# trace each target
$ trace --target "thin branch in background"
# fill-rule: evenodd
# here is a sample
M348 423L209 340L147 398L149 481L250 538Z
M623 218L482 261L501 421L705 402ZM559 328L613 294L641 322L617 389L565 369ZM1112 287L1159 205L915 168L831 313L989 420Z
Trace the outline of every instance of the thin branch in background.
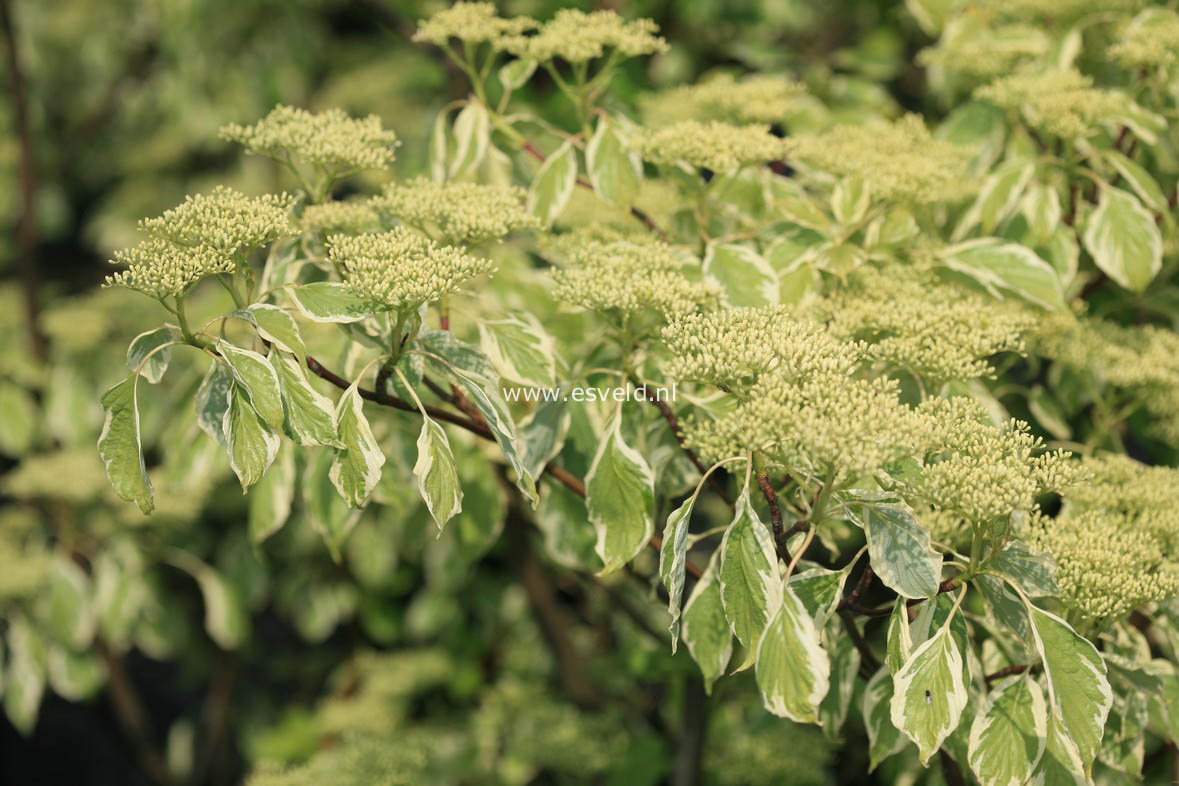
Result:
M700 459L693 449L685 444L675 413L667 403L657 398L647 397L649 401L659 409L681 448L697 470L703 476L707 476L709 487L722 499L731 506L732 502L714 474L708 474L708 468Z
M679 745L676 752L672 781L673 786L698 786L702 781L702 757L707 733L709 701L701 675L697 673L685 676Z
M1005 677L1024 673L1034 669L1034 664L1016 664L998 670L990 674L985 675L984 679L988 686L994 681Z
M968 786L960 766L943 748L938 752L944 778L949 786Z
M28 89L20 54L11 0L0 0L0 32L4 38L10 93L19 144L19 165L20 199L17 235L18 268L21 272L25 298L26 319L31 351L34 357L40 361L47 360L47 345L40 321L40 287L36 253L38 242L37 217L37 202L39 185L30 114Z
M119 726L134 748L140 768L149 779L160 786L172 786L173 782L164 758L156 748L148 715L136 689L127 673L121 655L112 650L104 640L96 639L96 649L103 663L107 679L107 692Z
M879 660L872 651L870 646L857 626L854 617L848 609L840 609L838 613L847 630L849 637L861 656L861 676L868 680L878 670L881 664Z

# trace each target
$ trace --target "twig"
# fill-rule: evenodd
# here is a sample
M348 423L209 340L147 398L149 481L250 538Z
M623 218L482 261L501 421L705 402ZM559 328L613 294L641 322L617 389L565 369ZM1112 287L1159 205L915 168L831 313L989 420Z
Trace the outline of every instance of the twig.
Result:
M1005 677L1023 673L1029 671L1034 668L1034 664L1016 664L998 670L990 674L985 675L984 680L989 685L994 681Z
M944 778L949 786L967 786L967 783L959 766L951 756L943 749L940 749L939 756Z
M712 490L731 507L732 501L714 475L708 475L708 468L701 460L696 452L684 442L683 435L674 412L667 403L657 398L647 397L649 401L658 408L671 430L682 450L700 474L708 477L707 483Z
M854 609L859 608L859 599L866 590L870 583L874 575L871 565L869 563L865 567L856 585L851 592L843 599L839 605L840 608Z
M679 744L676 754L672 779L672 786L700 786L702 772L701 767L708 722L708 697L700 674L694 673L685 677L682 717Z
M788 563L792 561L787 546L787 537L783 528L782 515L778 499L767 473L762 472L757 475L758 484L768 504L771 522L771 528L780 558Z
M163 757L156 749L147 713L137 692L125 669L121 656L115 652L101 638L96 640L96 648L105 668L107 679L107 692L115 712L116 719L124 734L134 747L139 760L139 766L150 779L161 786L170 786L173 782Z
M846 609L841 609L837 612L843 622L853 644L860 653L861 657L861 676L868 678L878 670L881 664L879 660L872 651L868 643L858 628L850 611Z
M952 591L957 588L960 584L958 575L942 581L935 594L940 594ZM919 598L915 599L911 599L907 601L907 606L910 607L916 606L926 600L926 598Z

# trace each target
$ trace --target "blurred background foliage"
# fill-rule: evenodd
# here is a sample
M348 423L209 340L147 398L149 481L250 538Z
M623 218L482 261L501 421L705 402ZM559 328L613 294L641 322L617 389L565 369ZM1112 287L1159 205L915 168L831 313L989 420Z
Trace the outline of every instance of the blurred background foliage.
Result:
M340 565L332 563L309 524L295 520L256 555L241 525L251 513L228 473L208 471L207 440L168 454L158 512L148 520L111 493L92 447L102 422L96 395L121 372L123 349L143 324L136 294L97 290L113 249L132 243L135 221L221 182L255 193L290 186L269 162L239 155L215 133L227 122L252 122L278 103L377 115L403 139L396 168L403 174L421 171L430 124L441 106L462 94L464 82L434 50L409 43L414 24L444 3L367 0L2 0L5 61L0 77L0 402L0 610L10 651L0 650L6 707L0 719L0 783L234 784L255 770L252 784L501 783L663 784L702 761L706 784L863 783L865 749L764 714L749 680L725 680L703 713L700 684L687 654L670 655L641 582L590 582L531 551L487 461L482 499L499 506L506 534L492 545L452 525L440 541L426 536L419 503L392 497L358 525ZM619 100L725 68L791 73L806 83L815 103L796 122L811 125L930 110L915 53L930 42L894 0L640 0L602 4L630 17L653 17L674 46L668 54L628 65L614 83ZM145 421L171 411L192 392L173 386L145 406ZM544 19L568 2L503 2L501 11ZM541 79L528 99L557 113L567 110ZM576 642L588 684L560 656L567 642ZM63 612L77 595L95 600L81 619ZM315 756L312 766L292 774L280 768ZM184 418L165 437L184 441ZM850 724L842 734L857 741L864 732ZM692 744L706 730L715 744ZM888 766L873 777L891 783ZM218 644L247 642L229 653Z

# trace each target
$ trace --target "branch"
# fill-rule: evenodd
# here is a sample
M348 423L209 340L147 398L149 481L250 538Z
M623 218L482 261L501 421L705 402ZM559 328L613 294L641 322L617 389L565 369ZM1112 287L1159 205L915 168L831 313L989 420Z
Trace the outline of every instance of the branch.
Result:
M708 724L708 697L700 674L695 673L685 676L681 729L672 778L672 786L699 786L702 780L701 764Z
M944 778L949 786L968 786L960 767L950 755L943 749L940 749L939 756Z
M1034 668L1036 664L1016 664L998 670L990 674L985 675L984 679L988 686L994 681L1005 677L1028 672Z
M167 786L173 782L163 757L156 749L152 739L153 735L147 713L132 682L126 672L121 656L112 650L104 640L100 638L96 640L96 648L105 668L107 679L107 691L114 709L117 722L126 738L132 743L139 760L139 766L150 779L161 786Z
M693 449L685 444L675 413L667 403L657 398L648 397L647 400L658 408L669 426L680 447L700 474L708 477L707 483L714 492L729 505L733 504L724 489L714 475L708 475L708 469ZM639 380L632 380L637 384Z
M952 591L960 586L959 576L955 576L943 581L939 586L935 595ZM928 599L924 598L919 598L915 599L911 599L907 601L907 606L912 607L921 603Z
M850 611L846 609L841 609L837 612L844 624L852 643L861 654L861 675L868 679L879 669L881 663L872 651L868 643L858 628Z
M792 561L787 546L788 538L783 528L782 515L778 499L767 474L763 472L758 474L757 478L758 484L768 504L771 521L771 528L777 548L780 557L788 564Z

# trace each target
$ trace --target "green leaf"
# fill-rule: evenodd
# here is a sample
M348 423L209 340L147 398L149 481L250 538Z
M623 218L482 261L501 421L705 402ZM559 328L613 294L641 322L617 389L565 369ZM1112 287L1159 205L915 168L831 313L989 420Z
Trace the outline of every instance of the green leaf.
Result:
M463 492L454 458L446 433L440 424L427 417L423 417L423 425L417 441L418 458L413 469L419 492L440 531L450 519L462 510Z
M274 368L258 353L240 348L223 340L218 340L216 346L218 351L227 363L236 382L248 393L251 405L271 429L277 432L282 430L285 418L279 381Z
M867 214L871 199L871 190L868 182L859 176L852 175L842 178L836 185L831 196L831 207L836 221L845 228L850 228L859 224Z
M682 595L685 581L689 525L696 496L692 495L668 516L662 536L662 547L660 552L659 575L668 592L668 610L671 620L669 628L672 638L672 653L676 651L679 637Z
M317 445L340 447L341 443L337 434L335 408L330 399L315 389L310 383L302 365L290 355L272 348L267 359L278 377L284 409L286 432L299 444L304 446Z
M706 692L710 694L713 684L724 672L732 655L732 636L729 623L724 612L717 572L718 552L714 552L709 564L701 577L696 583L684 607L681 635L691 655L700 668L704 680Z
M735 505L735 517L726 530L719 549L720 555L718 574L724 611L737 638L746 647L746 660L735 670L739 671L751 666L757 653L759 640L769 620L775 617L783 597L783 587L772 537L752 506L747 485ZM793 611L789 611L781 624L789 630L794 630ZM810 618L799 602L804 614Z
M767 260L751 248L733 244L713 243L708 246L702 270L719 282L730 305L736 308L763 306L780 302L780 291L777 273Z
M134 501L145 515L154 509L153 489L145 468L142 452L136 390L138 375L132 374L108 390L101 399L105 414L105 420L98 441L98 451L105 465L107 477L118 496L127 501Z
M562 451L571 423L571 413L566 402L559 400L541 402L521 425L520 435L524 445L524 462L527 474L533 477L539 477L549 463Z
M165 348L151 354L153 350L175 343L179 337L179 329L170 325L166 325L140 334L130 343L127 352L127 365L132 372L138 371L145 380L153 384L158 383L166 372L170 361L170 350Z
M1049 185L1034 182L1029 184L1021 203L1022 213L1035 240L1034 246L1049 240L1061 223L1063 211L1059 196L1056 189Z
M607 116L603 114L598 120L596 129L586 148L586 160L589 179L596 193L608 203L625 208L632 204L639 191L642 175L641 160L625 146Z
M508 62L498 70L498 74L501 85L507 90L516 90L523 86L536 70L538 63L534 58L518 58Z
M302 364L306 362L306 348L296 321L288 312L274 305L261 303L255 303L244 310L233 313L253 323L262 337L279 348L296 356Z
M235 650L243 643L249 632L249 619L244 605L233 586L216 570L192 556L177 554L174 563L189 573L197 582L203 597L205 610L205 628L211 639L223 650Z
M195 396L196 419L199 426L215 441L228 450L228 436L225 430L225 416L230 406L230 399L234 384L233 377L223 360L216 359L209 367Z
M32 447L36 432L36 426L40 416L36 402L25 388L8 381L0 379L0 453L11 456L23 456Z
M82 650L91 643L96 629L97 620L93 604L93 588L87 574L73 561L59 555L54 557L49 569L46 586L42 590L39 600L38 611L45 630L58 642L73 650Z
M1110 149L1101 151L1101 155L1107 160L1147 207L1157 212L1166 212L1168 208L1167 199L1158 183L1150 173L1138 163L1116 150Z
M230 395L229 406L224 416L224 432L227 438L227 448L231 467L237 476L244 493L261 479L275 458L280 442L278 435L263 421L251 404L247 393L241 385L234 383Z
M576 152L571 142L565 142L559 149L546 158L534 177L527 197L527 208L529 212L539 218L545 227L549 225L560 215L569 200L576 183L578 167Z
M1009 292L1047 310L1061 311L1066 309L1061 284L1054 268L1029 248L1015 243L1004 242L994 238L981 238L945 248L941 253L943 265L951 270L970 277L995 296L1001 298L1003 292Z
M861 654L848 636L841 636L831 661L830 686L819 707L819 715L824 734L828 739L837 740L846 719L855 690L855 686L861 663Z
M904 597L898 597L889 616L886 633L886 664L892 675L899 671L910 656L913 648L906 601Z
M991 235L1001 222L1014 212L1025 189L1035 172L1035 162L1017 157L1003 164L985 179L973 204L959 221L952 236L952 240L961 240L976 226L981 224L983 234Z
M957 727L968 699L966 688L962 678L963 670L962 657L946 625L941 628L918 648L894 676L894 693L890 706L890 717L893 725L900 730L918 746L919 758L924 766L940 747L942 743Z
M47 665L46 647L39 634L24 617L18 613L8 618L8 631L7 640L9 655L5 677L4 706L8 718L20 734L27 737L32 733L35 727L44 690Z
M319 323L348 323L359 322L378 311L379 307L357 294L345 284L334 282L318 282L304 285L291 285L286 288L296 306L307 318Z
M453 130L456 146L449 167L449 174L451 178L459 177L476 167L486 154L490 135L490 117L484 105L478 101L471 101L460 110L455 120Z
M1043 661L1048 688L1049 704L1063 731L1073 742L1087 772L1099 750L1106 719L1112 705L1112 693L1107 677L1107 667L1093 644L1079 635L1064 620L1029 603L1028 612L1032 623L1034 644Z
M290 515L295 491L295 472L294 451L289 447L280 448L272 468L258 483L255 489L248 497L248 532L251 543L257 546L283 527Z
M1046 552L1034 552L1019 540L1013 538L1005 548L991 558L989 568L1003 574L1020 587L1026 595L1033 598L1042 597L1056 597L1060 595L1060 589L1056 581L1056 564L1051 554Z
M1053 714L1049 713L1047 724L1046 745L1029 782L1038 786L1089 786L1093 782L1085 773L1086 768L1080 757L1075 744L1063 729L1061 723Z
M974 583L980 590L995 620L1017 635L1021 641L1030 641L1031 631L1026 609L1021 598L1001 580L992 576L983 575L977 577Z
M480 346L502 378L525 386L551 388L557 385L554 340L531 314L519 313L500 320L479 322Z
M50 685L57 694L72 702L81 702L94 696L104 683L106 676L105 667L94 652L74 652L59 646L53 646L48 650L47 669Z
M774 603L777 607L765 628L757 648L755 675L765 708L773 714L802 723L818 723L820 703L827 694L829 685L830 664L820 642L819 632L803 603L786 587L780 600ZM721 576L724 577L724 552L722 552ZM722 600L726 589L722 582Z
M596 552L603 561L603 573L610 573L624 566L646 545L654 531L654 474L640 453L625 443L621 433L622 416L620 410L607 426L586 478L586 502L590 520L597 534Z
M590 523L584 499L562 485L550 483L544 485L536 515L537 526L543 533L546 552L556 563L569 568L585 572L598 572L603 566L595 551L596 535Z
M1097 207L1089 216L1082 237L1084 245L1098 267L1123 288L1138 292L1144 291L1162 267L1163 241L1153 216L1134 196L1118 188L1102 187Z
M929 532L916 521L909 510L900 505L863 506L861 516L867 540L871 565L882 582L903 597L913 599L926 598L935 595L941 580L942 558L931 546Z
M431 178L436 181L441 182L446 180L448 153L449 153L448 120L450 109L446 108L436 115L432 128L429 145L429 161Z
M1047 729L1047 711L1039 684L1024 674L1009 678L993 687L982 712L976 716L970 729L968 753L969 765L982 786L1020 786L1028 782L1045 748Z
M303 493L303 509L313 528L320 534L333 560L339 562L340 558L339 549L358 522L363 511L358 508L349 507L341 497L329 476L336 459L336 450L321 449L313 454L304 471L300 483Z
M355 508L363 507L379 481L385 457L378 445L363 411L363 402L360 396L357 380L341 396L336 408L336 429L342 448L336 451L328 476L346 503ZM337 551L340 544L336 542L335 546Z
M893 685L892 674L888 668L882 667L871 678L864 689L861 707L862 716L869 742L869 773L873 772L883 760L901 751L907 744L907 740L892 723L890 706L893 694Z
M419 335L418 343L427 352L426 361L465 393L480 412L504 456L516 475L516 486L534 508L538 502L534 476L529 473L524 460L522 444L503 396L499 378L489 360L478 348L457 340L449 331L429 331Z
M842 570L831 570L823 568L817 568L793 574L788 582L792 591L801 600L814 621L816 627L822 629L834 613L842 597L842 591L850 570L850 565Z

